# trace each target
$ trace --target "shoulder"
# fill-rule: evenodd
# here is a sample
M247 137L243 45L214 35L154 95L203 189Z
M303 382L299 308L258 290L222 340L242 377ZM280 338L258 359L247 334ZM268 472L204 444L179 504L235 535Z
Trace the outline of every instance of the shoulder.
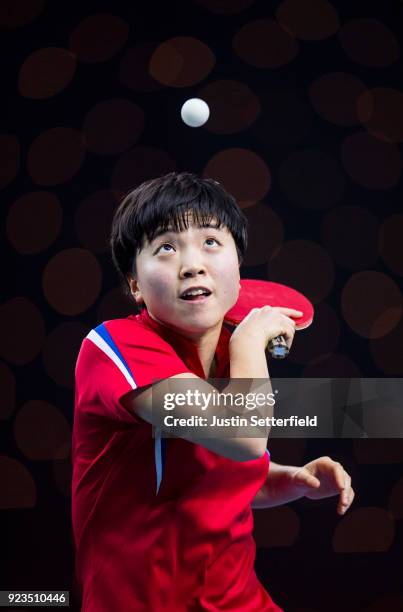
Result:
M143 322L140 317L130 316L123 319L107 320L92 329L83 340L80 352L79 361L83 353L87 354L93 359L97 357L101 359L109 358L116 363L117 358L120 361L130 361L134 360L142 362L150 361L157 362L160 357L176 355L176 352L170 343L163 338L158 332Z
M168 341L155 329L145 323L139 315L132 315L124 319L115 319L106 321L101 324L92 330L96 334L102 336L106 341L113 340L119 346L125 347L129 349L144 347L145 348L159 347L164 348L172 348Z
M76 377L84 372L93 376L95 369L103 376L107 376L111 368L122 373L133 388L151 384L157 380L185 372L190 371L172 345L161 337L158 332L132 316L125 319L117 319L105 321L90 331L84 340L78 358L76 369Z
M108 343L112 340L125 345L129 345L133 343L150 342L164 342L163 338L154 330L143 323L140 319L135 316L128 316L130 317L119 319L114 319L105 321L95 327L87 334L86 339L94 341L100 339Z

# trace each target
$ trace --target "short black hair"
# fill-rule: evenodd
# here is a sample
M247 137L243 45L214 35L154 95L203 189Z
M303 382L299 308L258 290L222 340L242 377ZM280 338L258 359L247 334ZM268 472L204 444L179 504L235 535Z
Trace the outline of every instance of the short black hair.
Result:
M179 232L188 228L188 213L192 212L193 221L199 228L213 219L217 219L217 227L225 226L232 234L236 247L240 265L247 247L247 233L248 221L234 198L215 180L187 172L178 173L172 172L163 176L144 182L126 195L115 212L112 224L111 239L112 259L127 287L127 274L136 274L135 264L136 256L144 246L145 238L150 242L160 230L165 231L170 227Z

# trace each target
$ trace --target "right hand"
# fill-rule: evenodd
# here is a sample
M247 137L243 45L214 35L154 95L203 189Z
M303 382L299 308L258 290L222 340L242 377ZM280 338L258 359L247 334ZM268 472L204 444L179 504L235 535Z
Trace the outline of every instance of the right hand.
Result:
M294 318L298 319L304 314L300 311L284 307L277 307L263 306L265 307L252 309L249 313L238 325L231 336L230 343L239 341L246 342L262 342L265 350L270 340L279 336L283 336L288 347L290 349L294 338L296 322Z

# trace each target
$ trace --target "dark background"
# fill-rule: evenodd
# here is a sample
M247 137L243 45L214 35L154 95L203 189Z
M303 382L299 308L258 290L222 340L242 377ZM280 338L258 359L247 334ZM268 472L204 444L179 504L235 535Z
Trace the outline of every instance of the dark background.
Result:
M74 555L70 519L70 441L73 418L74 363L83 337L99 322L131 313L133 307L123 294L108 251L108 233L113 212L123 194L142 181L174 169L192 171L218 179L237 198L250 222L250 243L241 276L284 282L304 292L316 305L313 327L298 334L288 360L269 364L272 376L399 377L403 374L402 344L403 338L401 278L403 274L401 156L403 136L402 52L403 2L254 1L249 0L127 3L116 1L74 3L13 0L0 6L3 111L0 141L4 250L2 272L5 292L1 315L1 428L0 469L1 549L5 564L0 590L71 590L71 609L80 609L73 574ZM403 497L403 444L401 440L276 440L269 444L273 461L298 465L324 454L340 461L352 476L357 499L345 517L336 515L336 498L314 503L305 499L284 507L256 511L257 572L277 603L291 612L362 610L370 612L403 610L401 580ZM210 103L210 120L201 129L188 128L180 119L180 109L185 99L198 96Z

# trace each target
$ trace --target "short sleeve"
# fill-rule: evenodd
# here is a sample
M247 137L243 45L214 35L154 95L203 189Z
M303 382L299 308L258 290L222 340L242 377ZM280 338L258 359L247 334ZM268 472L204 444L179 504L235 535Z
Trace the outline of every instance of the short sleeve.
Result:
M76 409L91 414L134 423L139 421L137 416L122 405L120 401L130 390L143 387L178 374L191 372L169 343L164 340L155 332L127 320L115 320L103 324L92 330L83 341L76 365Z

